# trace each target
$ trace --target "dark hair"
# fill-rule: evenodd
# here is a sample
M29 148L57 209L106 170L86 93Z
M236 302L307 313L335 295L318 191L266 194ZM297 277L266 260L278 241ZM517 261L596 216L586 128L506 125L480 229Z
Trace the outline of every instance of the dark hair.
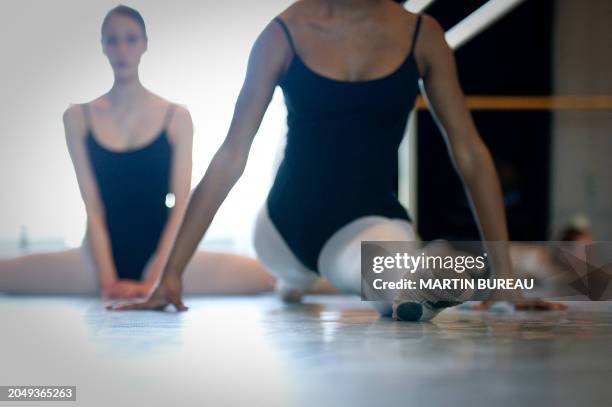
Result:
M133 8L123 5L119 5L109 11L106 15L103 21L101 29L102 35L110 19L114 15L120 15L128 17L135 21L141 28L145 38L147 38L145 23L143 18L139 12Z
M397 3L402 4L406 3L407 0L392 0Z

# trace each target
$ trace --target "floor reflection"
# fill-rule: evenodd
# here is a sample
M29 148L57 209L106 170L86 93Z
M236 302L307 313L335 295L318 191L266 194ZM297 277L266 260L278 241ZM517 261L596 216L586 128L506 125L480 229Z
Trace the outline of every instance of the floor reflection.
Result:
M232 405L257 404L269 406L360 405L433 404L469 405L474 404L515 405L520 403L552 405L589 404L603 405L609 400L612 375L612 303L571 303L568 312L479 312L456 308L445 311L430 323L403 323L380 317L356 296L308 296L302 306L284 305L270 295L244 297L187 297L188 312L107 312L98 299L0 296L0 324L4 328L0 337L0 384L69 383L78 385L77 405L125 405L129 404Z

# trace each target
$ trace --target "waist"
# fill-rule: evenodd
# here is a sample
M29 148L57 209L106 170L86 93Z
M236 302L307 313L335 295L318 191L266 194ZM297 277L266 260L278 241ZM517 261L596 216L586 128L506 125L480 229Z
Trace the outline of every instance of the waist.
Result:
M105 220L106 227L109 233L114 246L130 245L137 241L141 242L146 241L157 240L163 231L168 219L168 213L167 209L158 208L154 210L149 209L142 211L124 211L112 210L106 213Z
M405 125L409 112L403 111L366 111L362 110L346 111L321 111L313 110L309 111L304 109L288 109L287 120L290 129L305 126L311 127L316 126L320 128L330 127L331 128L344 127L348 129L352 129L363 130L364 128L379 130L392 128Z
M366 202L375 207L388 205L397 201L396 190L396 173L389 171L360 171L339 167L335 169L331 166L322 165L318 162L306 165L291 163L290 159L285 158L278 170L269 194L275 201L282 202L299 201L301 206L306 206L314 209L335 206L343 206L344 200Z
M169 209L160 195L154 199L142 199L130 198L122 195L121 199L116 195L107 196L109 195L102 194L103 196L102 200L104 207L106 218L110 221L124 221L128 223L132 223L153 222L167 219Z

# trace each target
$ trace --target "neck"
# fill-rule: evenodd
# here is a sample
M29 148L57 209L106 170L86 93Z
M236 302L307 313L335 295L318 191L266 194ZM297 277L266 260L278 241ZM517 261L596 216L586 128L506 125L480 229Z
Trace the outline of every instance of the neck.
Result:
M327 12L329 16L339 16L351 19L357 18L357 19L365 17L371 14L374 10L378 9L385 0L324 0L327 8Z
M325 0L330 11L336 11L346 13L362 13L366 11L370 10L379 6L385 0Z
M146 90L140 81L137 74L133 77L128 79L120 79L116 78L112 87L108 93L108 96L113 105L120 106L129 106L134 104L146 94Z

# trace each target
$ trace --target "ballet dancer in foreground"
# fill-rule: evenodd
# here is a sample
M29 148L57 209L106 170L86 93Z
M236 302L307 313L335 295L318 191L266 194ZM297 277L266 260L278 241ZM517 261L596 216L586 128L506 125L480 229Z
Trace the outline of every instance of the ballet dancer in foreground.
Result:
M361 240L419 240L409 216L395 196L393 182L397 167L397 151L418 92L418 79L422 78L430 107L447 142L452 159L466 186L485 241L506 241L508 237L499 181L489 152L481 140L466 106L457 76L453 52L446 43L443 28L429 15L408 13L398 2L387 0L303 0L295 3L268 24L256 40L250 55L246 76L227 136L190 199L184 220L158 285L146 302L109 306L113 310L144 309L163 309L171 303L179 310L187 310L181 298L184 269L219 207L244 170L253 139L277 85L283 89L288 111L288 133L285 154L270 192L257 220L254 243L260 260L278 279L277 287L283 298L294 301L322 275L341 292L360 294L360 244ZM403 320L428 320L441 310L434 302L413 298L399 298L393 302L372 302L380 314ZM492 262L499 276L510 276L509 256L503 251L494 251ZM518 308L558 309L562 305L517 297Z

